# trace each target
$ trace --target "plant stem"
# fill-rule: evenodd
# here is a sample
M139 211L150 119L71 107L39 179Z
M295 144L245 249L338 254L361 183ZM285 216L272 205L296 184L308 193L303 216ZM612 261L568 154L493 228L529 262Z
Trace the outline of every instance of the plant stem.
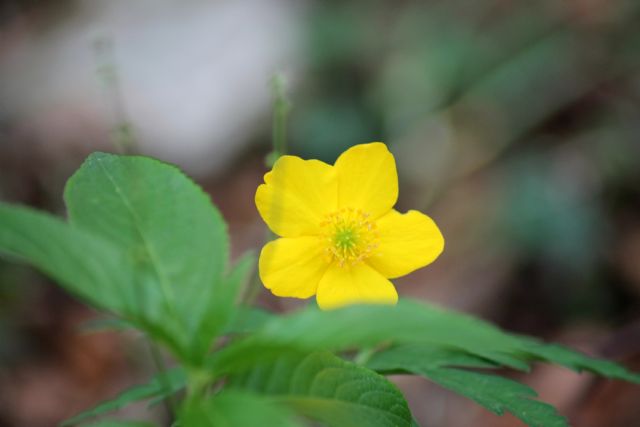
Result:
M272 150L266 160L267 166L271 167L279 157L286 154L287 150L287 132L286 132L288 116L291 108L291 104L286 94L286 80L282 74L277 74L272 77L271 83L273 94L272 145ZM247 305L252 305L258 296L262 287L257 267L255 272L251 279L242 293L242 301ZM273 238L273 234L267 229L264 240L266 242Z
M150 354L159 376L161 384L164 389L167 396L164 401L165 407L170 416L175 416L177 413L177 405L171 392L172 387L168 381L166 375L167 370L159 348L148 336L146 340L148 343Z
M191 401L195 399L201 398L204 394L211 381L211 376L209 373L198 368L199 369L192 369L188 370L187 385L187 391L186 400Z
M282 74L275 74L271 81L274 99L273 104L272 133L272 143L273 147L272 156L273 163L281 156L286 154L287 150L287 128L287 120L291 107L289 100L286 95L286 80Z
M363 348L358 352L354 358L354 363L358 364L359 365L366 365L369 360L373 355L376 351L376 347L367 347Z
M132 124L126 111L124 98L115 62L112 42L107 38L99 38L95 41L94 46L98 75L106 92L109 97L108 102L111 109L114 121L114 125L111 131L111 138L113 143L118 151L123 154L132 154L138 152L137 144Z

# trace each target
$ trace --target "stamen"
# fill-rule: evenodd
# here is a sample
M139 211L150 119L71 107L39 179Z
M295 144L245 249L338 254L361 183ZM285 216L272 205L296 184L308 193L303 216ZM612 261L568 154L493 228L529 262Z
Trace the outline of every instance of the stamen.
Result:
M327 215L320 225L324 229L323 238L327 260L330 264L334 262L341 267L358 264L371 256L378 245L378 234L375 223L369 220L370 214L358 209L348 207Z

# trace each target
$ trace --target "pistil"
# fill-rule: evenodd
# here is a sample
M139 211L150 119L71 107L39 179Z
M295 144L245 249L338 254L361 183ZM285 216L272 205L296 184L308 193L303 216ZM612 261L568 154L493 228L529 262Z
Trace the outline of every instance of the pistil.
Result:
M321 224L323 231L323 241L328 262L335 263L341 267L358 264L372 255L378 245L378 235L375 222L371 221L369 214L359 209L343 208L326 216L325 220Z

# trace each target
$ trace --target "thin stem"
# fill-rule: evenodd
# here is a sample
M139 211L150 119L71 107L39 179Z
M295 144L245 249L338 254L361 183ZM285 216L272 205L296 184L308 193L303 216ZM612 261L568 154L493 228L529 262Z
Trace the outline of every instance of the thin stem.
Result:
M159 380L164 391L165 389L166 399L163 399L166 411L172 416L177 415L177 404L172 393L172 388L166 376L167 369L162 357L160 350L156 344L149 338L146 339L153 362L159 375Z
M189 402L201 398L205 393L212 380L212 376L209 372L199 369L195 369L191 370L188 370L188 374L187 381L188 379L186 401Z
M273 93L272 145L272 151L267 158L267 166L271 167L279 157L286 154L287 150L287 135L286 131L288 116L291 108L291 104L286 94L286 80L282 74L275 74L271 81ZM243 292L242 301L247 305L252 305L258 296L262 288L258 270L257 268L254 274ZM266 242L273 238L273 234L267 229L264 240Z
M97 73L109 97L108 101L115 123L111 131L111 138L118 151L124 154L131 154L138 151L132 123L128 116L122 91L119 76L116 68L112 43L108 38L100 38L95 41L94 45L97 67Z
M354 358L354 363L361 365L366 365L370 359L377 350L376 347L367 347L363 348L358 352Z
M286 95L286 80L282 74L276 74L272 79L271 83L274 97L272 127L272 143L273 147L272 158L273 162L281 156L286 154L287 150L287 121L291 106L290 102Z
M250 279L247 281L246 285L241 294L241 300L244 305L249 306L253 305L259 294L262 289L262 286L257 265ZM273 233L267 228L263 240L264 240L263 244L267 242L273 238Z

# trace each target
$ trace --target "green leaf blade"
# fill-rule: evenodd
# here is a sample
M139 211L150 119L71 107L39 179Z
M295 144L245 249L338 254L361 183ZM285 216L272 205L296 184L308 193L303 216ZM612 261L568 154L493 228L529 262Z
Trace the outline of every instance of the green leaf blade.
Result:
M198 398L188 402L180 412L179 419L180 426L189 427L193 426L212 427L244 427L267 426L290 427L303 427L295 418L292 413L283 406L263 397L250 393L234 390L226 390L214 396L206 398Z
M228 239L225 222L206 194L177 168L150 158L93 153L68 182L64 193L71 224L98 234L114 243L134 264L138 270L145 272L149 278L143 285L136 303L142 316L152 323L165 322L167 317L174 317L182 329L181 333L189 343L184 345L198 347L198 351L190 349L190 353L200 353L202 344L195 343L197 332L212 309L218 289L222 284L228 260ZM214 338L198 336L199 341ZM197 354L191 354L191 358L203 357Z
M232 387L239 387L267 395L279 402L294 408L297 412L336 427L366 426L377 427L411 427L412 417L405 400L400 391L384 377L365 368L343 360L327 352L305 354L295 353L280 354L277 361L256 366L251 372L231 378Z
M534 390L520 383L502 377L474 372L448 368L440 368L416 373L424 375L432 381L444 387L471 399L498 415L502 415L505 410L511 413L530 426L547 427L565 427L569 425L566 419L559 414L553 406L535 399L537 395Z
M89 302L96 307L105 308L117 313L127 312L128 308L124 302L128 287L134 277L134 272L130 269L118 250L109 242L90 233L75 229L56 217L29 208L0 203L0 253L28 262L57 281L70 292Z
M630 372L622 366L616 363L606 360L600 359L583 354L557 344L548 344L540 342L534 339L522 337L523 344L522 349L533 360L537 360L546 362L559 364L580 373L587 372L609 378L633 382L640 384L640 373Z
M210 346L210 338L221 334L233 327L233 323L237 323L238 317L244 320L247 320L240 311L238 306L240 293L243 286L249 279L249 277L255 266L255 255L249 251L239 259L222 280L221 285L217 287L217 292L211 306L209 311L200 324L194 333L194 344L195 352L205 355Z
M564 427L568 425L566 420L550 405L535 399L537 395L534 390L525 385L509 379L485 373L454 368L452 366L479 368L489 367L484 360L453 350L445 350L426 345L415 344L411 345L403 345L377 353L369 360L368 367L381 372L398 372L411 373L422 376L446 388L472 400L494 413L501 416L506 410L531 426L554 427Z
M235 342L217 353L211 362L217 372L231 372L246 369L264 358L276 357L280 351L295 349L308 352L318 350L340 351L360 347L372 347L386 343L401 344L418 343L462 351L497 365L527 371L532 361L541 360L554 362L572 369L587 370L603 376L640 383L640 374L630 372L615 363L596 359L562 347L543 344L531 338L508 334L479 319L419 302L404 300L396 306L356 306L324 312L316 309L308 309L286 316L273 318L251 336Z
M90 409L84 411L64 421L61 425L61 427L73 426L85 420L97 417L101 415L121 409L134 402L153 398L160 399L165 398L175 393L184 387L186 382L186 376L183 370L179 368L175 368L168 371L156 375L147 383L131 387L125 390L113 398L102 402Z

